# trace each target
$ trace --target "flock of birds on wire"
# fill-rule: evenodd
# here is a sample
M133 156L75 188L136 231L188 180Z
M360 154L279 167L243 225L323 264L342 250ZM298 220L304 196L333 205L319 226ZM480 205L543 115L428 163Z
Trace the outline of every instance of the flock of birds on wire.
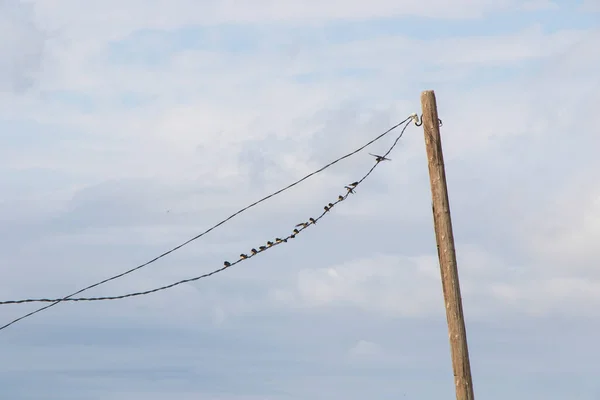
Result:
M348 195L356 193L355 189L359 182L357 181L344 186L347 192L345 195L339 195L337 200L331 204L331 202L324 206L324 212L316 219L312 217L306 222L302 222L296 225L291 234L283 238L276 237L273 241L267 241L267 243L257 248L252 248L249 254L244 253L240 254L239 259L235 263L245 260L274 246L285 242L296 237L296 235L311 225L316 224L319 219L326 213L330 211L336 204L346 199ZM391 159L376 154L368 153L375 158L377 163L384 161L391 161ZM226 260L223 265L226 269L234 264Z

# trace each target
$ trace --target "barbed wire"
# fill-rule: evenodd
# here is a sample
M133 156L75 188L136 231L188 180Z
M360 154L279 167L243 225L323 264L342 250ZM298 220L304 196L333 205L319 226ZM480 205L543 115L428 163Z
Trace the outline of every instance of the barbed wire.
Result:
M337 200L326 205L323 212L316 218L309 218L308 222L302 222L295 227L292 233L283 238L275 238L274 242L268 241L265 246L260 246L258 250L253 248L249 255L244 253L240 254L240 258L232 263L225 261L223 267L208 273L192 278L181 280L177 282L150 290L138 292L117 296L113 296L78 298L72 298L79 293L126 274L123 273L81 290L73 294L60 299L32 299L1 301L0 305L36 302L51 302L51 304L28 313L2 326L0 330L5 329L13 324L64 301L90 301L113 300L145 295L168 289L183 284L199 280L223 271L243 261L251 258L273 247L287 242L325 216L335 205L344 200L351 194L355 193L355 188L367 178L382 161L390 160L386 157L395 147L407 128L411 120L416 124L418 120L416 114L413 114L400 123L394 126L367 144L305 177L285 187L289 188L307 178L323 170L337 162L358 152L398 127L404 124L402 130L386 153L382 156L370 153L377 161L361 179L345 186L346 194L338 196ZM259 202L282 192L285 188L258 201ZM128 272L141 268L141 266L130 270ZM241 212L232 215L229 219ZM245 208L249 209L252 205ZM259 203L255 201L254 205Z

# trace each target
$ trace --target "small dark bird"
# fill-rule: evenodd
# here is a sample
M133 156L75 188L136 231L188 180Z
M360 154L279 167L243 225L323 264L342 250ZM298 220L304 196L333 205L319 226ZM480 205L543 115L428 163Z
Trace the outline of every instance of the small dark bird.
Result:
M265 246L261 246L259 247L260 251L263 251L267 249L267 247Z
M350 184L349 185L349 186L354 188L355 187L360 183L357 181L355 182L354 182Z
M343 201L344 199L345 198L341 195L338 196L338 201Z
M304 228L308 226L309 225L305 222L301 223L300 223L295 226L298 227L302 227Z
M258 251L254 248L252 248L251 251L252 254L254 255L258 253Z
M270 248L273 244L273 242L269 241L267 243L268 248L269 246Z
M280 238L276 238L275 241L277 243L281 243L283 240Z
M240 253L240 258L243 259L245 259L249 257L247 255L242 253L241 255Z
M355 192L355 191L352 187L348 186L345 186L345 187L348 191L350 193L354 194Z
M294 234L298 234L299 232L299 230L297 229L295 229L293 230Z
M392 160L383 156L378 155L370 153L369 154L375 157L377 162L385 161L386 160L390 161Z
M328 212L330 208L331 207L325 206L324 208L325 212Z
M310 223L315 224L316 224L316 220L315 219L311 217L312 218L309 218Z
M231 266L231 263L227 261L225 261L224 264L225 267L227 267Z
M331 208L335 205L332 203L330 203L328 204L329 208Z
M295 238L296 234L293 234L291 235L290 236L291 239Z

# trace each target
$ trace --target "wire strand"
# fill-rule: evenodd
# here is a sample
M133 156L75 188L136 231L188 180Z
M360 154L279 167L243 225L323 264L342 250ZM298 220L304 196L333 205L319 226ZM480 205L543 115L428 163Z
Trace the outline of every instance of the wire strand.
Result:
M336 163L357 153L395 129L404 124L403 129L383 157L387 156L395 147L413 118L411 115L401 122L393 126L366 144L353 151L341 157L285 187L243 208L204 232L141 265L92 285L59 299L32 299L1 301L0 305L36 302L48 302L52 303L22 316L2 326L0 330L5 329L13 324L65 301L89 301L114 300L145 295L168 289L182 284L191 282L211 276L254 256L272 247L286 242L312 224L323 218L332 206L346 199L350 194L354 193L354 188L364 181L380 163L379 159L360 180L346 186L347 192L345 196L340 195L335 202L329 203L330 207L326 207L325 211L316 219L311 218L311 223L306 223L299 229L295 229L293 234L289 235L277 243L271 243L270 247L260 246L262 250L231 263L226 262L225 266L208 273L192 278L186 279L161 287L141 292L131 293L119 296L101 297L72 298L78 294L112 280L119 278L144 267L173 252L208 233L244 211L292 187L314 175L323 171Z
M287 242L312 224L316 224L316 222L322 218L338 203L346 199L354 190L347 192L345 196L340 195L337 200L327 205L319 217L313 220L314 222L307 223L293 233L282 239L280 238L274 242L268 242L269 246L265 246L254 254L246 255L238 260L214 271L192 278L186 279L164 286L146 291L138 292L117 296L89 297L79 298L53 299L31 299L4 301L0 302L0 304L15 304L35 302L56 302L60 300L65 301L90 301L115 300L144 295L168 289L182 284L191 282L211 276L237 264L243 261L251 258L273 247ZM381 161L377 161L370 169L354 186L354 188L364 181L375 169ZM400 134L386 153L381 158L388 156L404 133L408 125L407 123Z

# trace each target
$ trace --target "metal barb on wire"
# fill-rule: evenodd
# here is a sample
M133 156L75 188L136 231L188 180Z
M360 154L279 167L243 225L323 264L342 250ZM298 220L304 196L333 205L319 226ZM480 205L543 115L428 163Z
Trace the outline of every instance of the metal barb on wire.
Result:
M283 243L287 243L289 239L293 239L299 233L313 225L332 209L335 205L343 201L352 193L354 188L364 181L381 162L376 161L366 174L359 180L350 184L351 188L345 195L339 195L336 201L330 203L325 207L323 212L316 218L310 218L310 222L299 224L303 227L294 229L293 233L282 239L281 238L275 239L274 243L270 241L268 246L260 246L258 251L253 251L248 255L243 253L237 261L233 262L224 261L224 266L211 272L192 278L181 280L177 282L150 290L138 292L117 296L74 298L74 296L84 291L116 278L110 278L60 299L28 299L20 300L0 301L0 305L28 303L35 302L46 302L50 304L22 316L0 327L1 330L5 329L13 324L55 305L61 302L70 301L90 301L113 300L145 295L168 289L186 283L209 277L225 270L241 262L249 259L267 250ZM393 150L404 133L413 118L414 117L410 116L405 119L362 147L336 160L317 171L310 174L290 185L248 206L229 217L229 219L247 209L297 184L311 176L348 157L358 152L403 124L404 125L399 135L385 154L381 157L385 158ZM218 224L212 228L190 240L170 251L171 252L194 240L220 225ZM142 265L117 276L119 277L147 265L153 261ZM169 253L168 252L154 259L154 261L163 256ZM221 224L228 220L224 220Z

